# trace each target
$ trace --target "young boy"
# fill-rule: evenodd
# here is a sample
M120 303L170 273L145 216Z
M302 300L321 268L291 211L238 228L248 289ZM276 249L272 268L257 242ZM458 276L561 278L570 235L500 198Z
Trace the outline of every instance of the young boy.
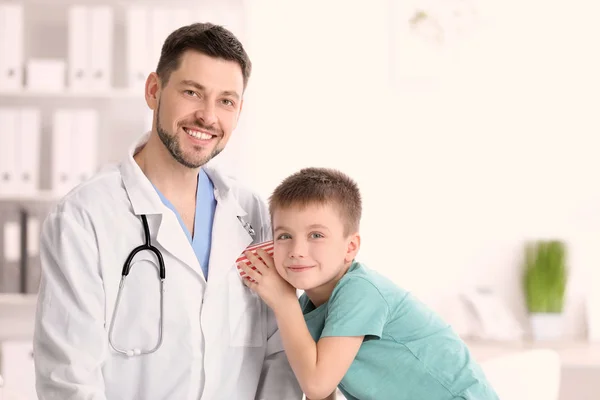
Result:
M334 398L337 386L348 400L448 400L452 399L497 400L498 396L487 381L482 371L472 358L466 346L447 324L410 294L382 276L354 260L360 246L359 224L361 216L361 196L356 184L349 177L335 170L307 168L285 179L274 191L269 203L273 226L274 259L260 249L257 257L250 252L244 253L256 270L243 263L238 264L245 284L259 295L274 311L285 350L293 370L308 399ZM305 291L298 301L296 289Z

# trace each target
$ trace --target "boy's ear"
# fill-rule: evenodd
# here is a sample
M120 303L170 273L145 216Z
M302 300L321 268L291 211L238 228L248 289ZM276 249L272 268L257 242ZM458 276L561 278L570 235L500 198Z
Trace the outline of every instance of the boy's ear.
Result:
M360 244L361 240L360 235L357 231L356 233L349 235L348 240L347 250L345 258L345 262L352 262L355 258L360 248Z

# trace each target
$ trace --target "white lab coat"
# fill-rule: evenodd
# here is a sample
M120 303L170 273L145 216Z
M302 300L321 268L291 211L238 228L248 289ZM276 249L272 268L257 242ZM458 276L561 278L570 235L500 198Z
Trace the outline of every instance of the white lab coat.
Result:
M42 277L40 288L34 338L34 353L38 395L41 400L193 400L302 399L302 394L285 356L272 312L258 297L242 284L234 261L253 240L238 218L250 223L256 232L255 242L271 239L268 210L257 196L211 168L204 168L214 184L217 203L214 219L208 281L204 279L198 260L174 213L164 206L153 187L133 159L134 151L147 140L147 135L130 150L128 157L119 165L105 170L67 195L49 215L44 223L41 239ZM147 214L153 244L162 252L166 268L163 343L158 351L150 355L128 358L115 352L108 344L108 334L124 262L130 251L144 242L141 214ZM122 348L151 348L158 339L159 315L159 284L156 258L145 250L137 256L126 282L115 324L114 344Z

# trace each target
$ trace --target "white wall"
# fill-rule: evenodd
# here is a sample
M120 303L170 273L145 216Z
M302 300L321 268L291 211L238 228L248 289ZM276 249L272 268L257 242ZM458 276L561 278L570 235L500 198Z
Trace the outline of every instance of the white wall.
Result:
M583 1L555 4L528 1L490 2L480 4L486 24L471 38L429 58L439 64L422 69L422 55L411 48L401 55L404 90L392 92L388 73L390 37L387 0L359 2L309 0L295 3L263 0L251 2L249 26L249 49L255 65L248 101L254 105L249 153L255 157L244 174L266 197L281 179L303 166L335 166L356 178L364 194L363 244L361 258L402 285L427 297L473 284L488 285L498 290L523 320L525 314L520 286L520 264L523 239L557 237L568 241L571 278L567 308L567 335L583 336L583 299L590 270L599 266L600 221L597 210L600 191L596 178L600 165L597 155L599 64L592 52L594 38L591 5ZM433 85L419 91L419 85L408 85L411 76L422 70Z
M600 238L599 193L596 176L600 163L596 154L598 131L599 61L595 53L599 33L590 1L560 2L479 0L484 24L471 36L441 50L427 52L421 43L402 36L398 43L389 24L391 15L388 0L363 2L307 0L299 2L272 0L244 1L248 19L240 32L255 65L240 126L219 162L258 189L266 198L281 179L304 166L332 166L347 172L359 182L364 196L363 240L362 259L403 286L429 298L473 284L494 286L523 319L524 313L520 284L521 245L525 238L558 237L569 241L572 273L567 307L568 335L583 335L583 296L591 281L587 275L600 264L600 255L596 248ZM115 132L101 138L99 153L101 163L120 159L142 123L134 121L144 107L142 100L88 101L102 109ZM28 14L28 57L65 56L64 5L72 2L65 0L58 7L43 5ZM225 21L240 12L238 0L203 2L209 20ZM34 39L43 36L54 37L53 45L40 47ZM390 72L395 72L398 84L393 86ZM122 84L122 73L116 70L118 84ZM43 107L57 106L50 98ZM20 104L31 104L31 99L19 99ZM400 49L393 58L389 48Z

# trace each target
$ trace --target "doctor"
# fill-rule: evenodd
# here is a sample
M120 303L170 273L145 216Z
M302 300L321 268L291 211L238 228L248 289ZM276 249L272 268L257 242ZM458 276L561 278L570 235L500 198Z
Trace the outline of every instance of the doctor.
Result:
M194 24L174 31L165 41L156 73L149 74L145 90L145 100L154 113L153 130L134 145L121 165L105 170L69 193L45 219L41 236L42 278L38 301L34 341L34 353L38 395L41 400L185 400L239 400L262 399L273 400L302 399L302 395L282 349L274 316L268 307L243 285L234 262L248 245L270 239L271 231L266 205L253 193L205 164L222 151L236 126L242 108L244 92L252 66L240 42L226 29L209 24ZM131 253L128 274L120 288L124 266ZM131 251L147 242L153 250Z

